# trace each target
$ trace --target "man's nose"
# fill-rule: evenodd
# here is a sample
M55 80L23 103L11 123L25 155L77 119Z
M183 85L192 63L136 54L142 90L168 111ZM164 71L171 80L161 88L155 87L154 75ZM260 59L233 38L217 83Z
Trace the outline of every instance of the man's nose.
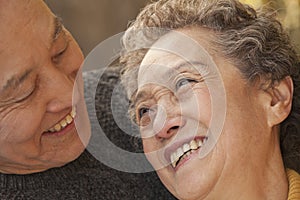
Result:
M60 111L71 107L73 102L72 101L73 97L74 85L74 80L67 75L61 72L57 71L53 74L53 78L47 80L51 81L48 85L48 90L45 90L45 92L49 92L48 96L49 100L47 106L47 112L60 112Z

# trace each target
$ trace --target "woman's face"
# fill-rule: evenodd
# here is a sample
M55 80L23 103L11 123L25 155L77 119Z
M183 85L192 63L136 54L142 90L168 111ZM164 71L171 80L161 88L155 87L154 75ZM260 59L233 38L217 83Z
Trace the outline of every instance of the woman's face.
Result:
M78 71L83 61L83 54L71 35L47 7L42 0L31 0L21 1L13 0L11 1L0 1L1 6L0 70L1 68L0 84L0 172L21 174L42 171L52 167L62 166L79 156L88 140L89 136L89 125L82 93L82 81L81 77L75 82Z
M179 199L202 199L206 198L221 199L231 193L230 186L247 184L245 179L241 179L248 170L259 171L259 167L267 157L266 153L271 144L268 143L270 134L264 134L271 131L267 124L267 118L263 106L258 97L262 92L249 84L243 79L236 67L209 49L209 35L208 31L197 28L179 30L179 32L186 34L191 40L196 41L209 52L217 67L215 73L213 63L206 61L207 57L196 56L198 52L194 46L184 47L180 40L173 37L169 34L158 41L155 46L161 49L152 48L145 57L139 69L138 84L138 89L133 101L135 109L136 120L140 128L145 153L149 161L154 167L165 186ZM187 52L190 58L183 58L169 51L178 52L178 48L188 49L181 52ZM207 153L203 153L204 149L210 149ZM213 116L220 117L216 122Z

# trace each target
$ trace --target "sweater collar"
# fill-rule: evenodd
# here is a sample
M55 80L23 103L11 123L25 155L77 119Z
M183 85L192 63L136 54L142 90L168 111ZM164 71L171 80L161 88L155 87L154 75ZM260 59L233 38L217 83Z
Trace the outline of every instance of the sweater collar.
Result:
M288 200L299 200L300 198L300 175L296 172L294 170L288 169L285 171L287 172L287 176L289 184Z

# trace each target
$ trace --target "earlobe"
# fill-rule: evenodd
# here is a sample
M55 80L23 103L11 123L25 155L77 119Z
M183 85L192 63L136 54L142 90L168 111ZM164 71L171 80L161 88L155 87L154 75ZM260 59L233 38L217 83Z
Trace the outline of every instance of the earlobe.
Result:
M272 99L270 105L269 110L269 114L268 112L269 118L268 123L271 127L279 124L286 119L289 114L291 110L293 95L293 82L291 77L287 76L279 82L276 85L269 89L269 95L270 93Z

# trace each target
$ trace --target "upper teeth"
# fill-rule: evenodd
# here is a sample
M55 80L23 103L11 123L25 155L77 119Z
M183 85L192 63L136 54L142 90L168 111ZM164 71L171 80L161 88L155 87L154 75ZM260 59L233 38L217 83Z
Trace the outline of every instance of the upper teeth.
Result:
M73 107L71 112L63 119L58 123L56 124L51 128L47 131L45 132L53 132L51 133L61 131L63 129L68 125L72 123L76 115L76 109L77 108Z
M204 139L193 139L190 143L186 143L184 144L171 154L170 158L172 166L175 168L178 163L178 161L188 156L192 153L198 149L206 142L207 138L202 138Z

